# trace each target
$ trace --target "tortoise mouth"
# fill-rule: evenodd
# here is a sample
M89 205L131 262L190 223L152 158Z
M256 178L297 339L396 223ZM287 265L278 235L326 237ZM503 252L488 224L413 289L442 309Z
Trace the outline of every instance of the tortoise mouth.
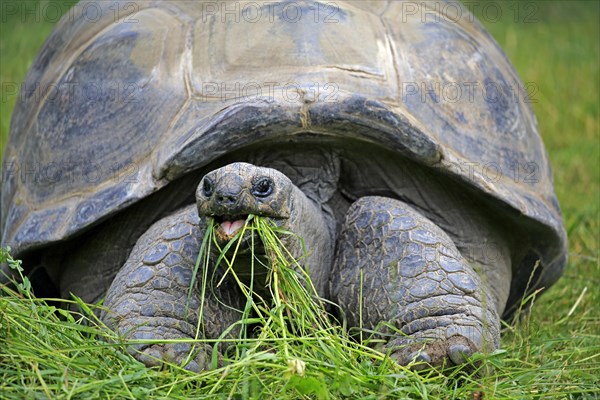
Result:
M231 240L244 226L249 215L250 214L241 214L237 215L230 215L212 216L217 226L217 235L222 239L227 240Z

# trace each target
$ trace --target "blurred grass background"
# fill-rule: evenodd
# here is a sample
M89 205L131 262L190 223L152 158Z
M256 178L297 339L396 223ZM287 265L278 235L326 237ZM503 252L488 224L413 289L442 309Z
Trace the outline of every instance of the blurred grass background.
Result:
M540 132L546 145L554 172L555 188L564 214L569 236L570 260L565 276L552 288L537 300L531 318L514 330L508 330L503 337L503 347L514 353L511 357L523 367L514 369L515 377L506 377L496 385L509 387L537 380L546 382L541 375L553 371L548 381L561 386L597 388L600 384L600 251L600 140L599 127L600 3L596 1L522 1L494 2L494 8L501 8L501 15L484 12L487 1L465 1L503 48L524 82L533 82L537 89L533 97ZM16 2L0 1L0 80L2 87L0 106L0 159L7 140L11 113L16 99L11 84L23 82L29 65L55 23L54 13L47 14L50 20L20 13L10 14L6 4L18 4L29 9L41 8L55 2L65 12L68 2L37 1ZM589 391L579 397L576 390L571 388L562 396L546 398L599 398L600 391Z

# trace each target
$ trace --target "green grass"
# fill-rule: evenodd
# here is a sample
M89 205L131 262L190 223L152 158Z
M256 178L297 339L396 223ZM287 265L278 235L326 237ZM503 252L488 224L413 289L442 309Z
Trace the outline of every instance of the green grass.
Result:
M285 343L292 355L305 362L305 376L299 376L294 363L278 354L256 352L234 375L231 369L199 375L174 367L161 370L145 368L124 353L121 346L101 340L112 335L89 315L72 315L50 307L40 300L28 297L26 292L8 294L0 299L0 398L215 398L207 394L213 389L226 399L231 392L234 398L270 397L281 398L365 398L426 398L471 399L479 390L489 399L577 399L600 398L600 269L600 230L599 43L599 2L502 2L503 17L496 21L485 17L481 20L504 49L524 81L535 83L534 107L554 172L556 191L564 214L569 236L569 265L564 277L535 302L532 313L514 327L506 327L502 341L503 352L484 359L492 373L480 377L456 370L448 376L432 371L416 374L392 364L369 350L351 347L344 339L318 344L338 355L349 354L346 361L325 364L312 343L278 338L276 347L279 351ZM4 91L5 84L24 80L27 68L54 24L20 20L21 15L0 17L0 78L3 88L0 110L0 148L6 144L10 114L16 98ZM273 325L272 340L284 329ZM333 331L321 330L314 334L331 335ZM533 12L533 21L524 20L528 12ZM514 10L521 11L515 21Z
M33 296L27 277L17 287L17 292L4 288L5 296L0 298L0 326L4 339L0 353L1 393L8 398L20 398L24 395L73 398L93 396L110 398L125 397L213 398L217 396L239 398L297 398L304 395L324 399L352 396L358 398L425 398L429 395L441 396L452 383L476 381L480 369L493 363L493 355L487 364L469 364L469 370L456 368L444 374L434 371L419 374L395 363L389 356L370 347L368 338L362 344L352 339L342 325L334 323L327 313L324 301L320 300L307 275L283 245L280 237L292 234L273 227L269 220L253 216L239 234L223 249L218 249L221 255L214 268L222 268L234 277L247 300L240 322L233 325L231 332L239 331L234 350L226 353L223 366L219 366L213 353L213 368L200 374L187 371L176 365L168 365L161 369L146 369L126 354L126 344L139 343L120 338L95 317L92 308L77 299L73 302L83 310L79 313L72 313L50 306ZM255 232L265 246L269 272L268 285L270 296L263 298L253 291L252 281L247 285L241 282L230 267L235 259L242 238L249 229ZM210 246L218 245L214 238L214 229L208 229L199 254L195 274L204 274L202 291L211 290L206 278L212 269L209 263ZM7 261L13 270L23 272L19 264L5 250L0 255L0 261ZM464 384L453 388L457 394L469 395L480 388ZM264 258L253 257L254 264L264 263ZM229 338L203 341L213 344Z

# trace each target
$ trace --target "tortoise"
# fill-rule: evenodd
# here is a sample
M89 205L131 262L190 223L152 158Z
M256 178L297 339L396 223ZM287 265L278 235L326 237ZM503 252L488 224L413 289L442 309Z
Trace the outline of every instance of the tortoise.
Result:
M32 64L14 111L3 166L1 242L23 260L37 294L77 295L89 303L105 298L106 313L101 317L127 337L164 339L193 336L199 302L204 301L203 329L207 337L218 337L236 318L241 295L229 281L202 300L198 291L186 298L201 238L211 217L217 223L220 241L233 237L249 214L263 216L304 238L309 254L303 261L320 295L339 304L350 326L382 330L387 348L399 363L462 364L472 353L499 347L500 320L511 316L530 292L553 285L565 268L567 253L566 235L548 160L525 87L498 44L460 3L415 4L396 1L323 3L302 1L273 3L148 1L139 3L82 2L62 18ZM130 350L148 366L165 361L181 362L189 350L186 344L155 344ZM197 371L207 367L203 351L186 367ZM248 269L243 257L235 265L241 272ZM291 238L290 246L297 255L299 247Z

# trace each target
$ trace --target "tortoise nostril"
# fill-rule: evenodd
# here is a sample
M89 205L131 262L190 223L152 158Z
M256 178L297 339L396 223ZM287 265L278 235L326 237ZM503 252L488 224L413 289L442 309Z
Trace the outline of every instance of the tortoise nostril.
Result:
M225 194L217 194L216 199L218 204L226 206L232 205L236 203L237 197L233 195Z

